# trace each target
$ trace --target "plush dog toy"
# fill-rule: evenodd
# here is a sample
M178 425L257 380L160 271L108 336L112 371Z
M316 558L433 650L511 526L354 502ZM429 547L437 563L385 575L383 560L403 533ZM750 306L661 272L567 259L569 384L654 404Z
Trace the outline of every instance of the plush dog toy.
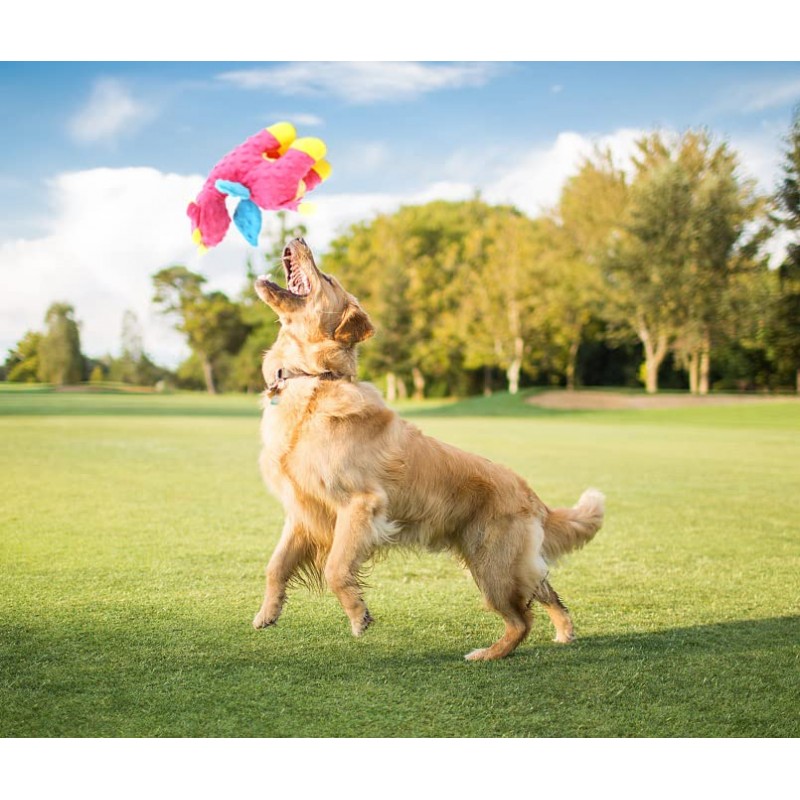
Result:
M192 237L202 253L222 241L231 222L225 201L226 195L241 198L233 216L233 221L248 243L256 247L262 224L261 210L305 210L304 196L330 175L331 167L323 158L326 152L326 145L318 138L296 138L295 128L289 122L279 122L254 135L222 158L212 170L196 200L188 205L187 212L192 224Z

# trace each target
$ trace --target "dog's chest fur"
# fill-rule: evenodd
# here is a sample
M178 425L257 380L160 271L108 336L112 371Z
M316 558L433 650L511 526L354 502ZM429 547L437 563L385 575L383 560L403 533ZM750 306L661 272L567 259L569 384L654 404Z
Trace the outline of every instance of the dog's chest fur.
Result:
M282 503L286 511L298 513L310 504L316 507L314 517L328 517L340 500L341 489L337 485L335 463L339 449L335 446L327 415L318 413L321 392L312 382L303 380L294 382L279 395L276 403L265 398L261 427L262 449L260 460L262 474L269 489Z
M293 500L296 493L291 467L302 433L303 425L307 424L306 413L311 397L310 393L299 391L296 386L273 399L265 396L261 426L262 451L260 459L261 470L269 489L287 506Z

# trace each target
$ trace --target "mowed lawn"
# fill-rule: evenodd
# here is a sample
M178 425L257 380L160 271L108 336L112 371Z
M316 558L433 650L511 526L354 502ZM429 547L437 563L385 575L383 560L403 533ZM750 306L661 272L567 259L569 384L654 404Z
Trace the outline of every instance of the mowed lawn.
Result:
M262 486L258 472L258 400L252 397L98 395L0 390L0 565L0 736L416 737L709 736L797 737L800 733L800 410L798 402L663 411L559 412L538 410L510 397L406 407L402 411L426 432L511 466L551 505L572 504L587 485L607 492L607 523L593 543L555 568L551 580L572 610L579 639L573 646L556 646L548 618L539 610L533 633L512 658L492 663L466 663L462 655L497 638L503 628L497 615L485 611L472 581L449 556L393 552L373 567L367 601L377 621L361 640L354 640L335 598L295 588L277 628L255 632L249 624L262 599L264 565L280 534L282 511Z

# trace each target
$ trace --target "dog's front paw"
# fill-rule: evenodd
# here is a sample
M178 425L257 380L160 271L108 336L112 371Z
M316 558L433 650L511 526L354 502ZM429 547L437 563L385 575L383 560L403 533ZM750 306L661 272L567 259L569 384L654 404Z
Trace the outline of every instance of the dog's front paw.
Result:
M263 610L260 610L253 619L252 624L255 629L261 629L276 625L277 620L277 616L268 613Z
M365 610L363 617L359 620L355 622L351 622L351 627L353 635L359 638L374 620L371 616L368 610Z

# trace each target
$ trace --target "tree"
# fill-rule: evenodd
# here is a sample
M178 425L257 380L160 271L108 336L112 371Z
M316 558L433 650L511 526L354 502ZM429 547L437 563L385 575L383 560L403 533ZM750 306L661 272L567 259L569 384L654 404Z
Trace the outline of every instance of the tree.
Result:
M39 360L37 376L40 381L57 385L76 383L82 381L84 368L84 358L81 352L79 329L74 316L74 308L66 303L59 302L51 304L46 314L45 321L46 329L39 346Z
M546 230L549 246L541 263L548 265L549 272L543 286L543 329L541 333L545 336L545 353L541 364L551 367L557 374L564 375L567 389L574 390L578 382L578 352L589 324L601 312L603 295L602 276L598 269L575 252L570 241L564 237L564 231L549 226Z
M755 270L742 271L733 275L723 296L715 336L715 355L714 359L717 375L716 383L720 388L740 390L760 388L777 388L780 382L775 370L774 353L770 340L772 317L778 290L777 274L766 266Z
M780 212L779 223L792 237L787 246L786 256L778 269L779 292L775 303L772 324L772 337L779 368L793 373L796 391L800 394L800 107L795 111L790 132L788 136L783 167L783 178L775 198Z
M239 305L242 323L248 331L245 340L231 361L227 382L229 388L241 391L256 392L265 387L261 367L264 352L270 348L276 339L279 328L277 316L273 311L256 297L251 286L250 295L245 294Z
M119 357L105 356L102 360L101 366L106 380L139 386L153 386L160 381L167 380L173 377L169 370L154 363L144 351L142 329L137 316L133 311L127 310L123 313L121 332L121 352Z
M249 329L242 319L240 307L220 291L204 293L202 289L206 279L182 266L175 266L163 269L153 276L155 291L153 300L165 314L177 315L176 329L185 334L190 348L200 361L207 391L212 394L218 392L215 380L215 361L238 352L247 336Z
M534 372L544 350L549 312L548 301L554 297L548 293L548 287L556 278L553 259L551 231L545 220L531 220L512 208L498 207L484 210L466 238L465 258L468 268L461 271L462 298L461 307L461 328L465 335L466 366L487 366L496 367L505 371L510 394L518 394L523 366Z
M742 179L738 174L738 158L725 144L714 146L707 133L689 133L684 136L678 156L693 185L688 257L683 267L682 286L686 288L682 322L683 329L676 343L676 350L688 368L690 390L699 394L708 394L712 345L732 330L741 330L760 307L743 305L737 296L742 285L747 284L746 275L767 269L766 257L761 255L761 248L769 233L766 223L766 199L756 194L754 181Z
M388 388L396 391L410 380L416 397L422 397L432 379L443 389L452 389L463 376L463 333L459 328L457 311L462 299L457 275L463 264L461 250L470 222L469 204L438 201L421 206L407 206L390 215L381 215L371 222L354 225L334 242L323 260L324 268L339 277L347 288L362 301L376 325L377 335L362 352L362 366L366 373L386 375Z
M767 232L763 226L747 234L766 208L763 199L756 195L752 183L739 179L737 159L724 143L716 146L707 132L690 131L671 143L658 132L639 140L633 180L625 216L624 234L620 237L610 261L610 277L617 308L641 341L645 351L647 392L657 392L659 368L670 349L675 349L689 368L692 391L707 393L709 386L710 354L714 336L722 326L724 313L731 308L725 299L735 274L764 266L758 255Z
M137 317L133 311L127 310L123 313L121 333L121 353L119 358L111 359L109 370L109 380L136 385L144 384L143 365L144 358L142 330Z
M39 353L42 337L40 332L28 331L9 353L5 364L6 380L19 383L34 383L38 380L39 358Z
M410 281L404 218L396 215L379 215L373 221L354 224L346 233L335 239L322 261L325 270L338 277L350 292L357 296L366 307L377 329L377 335L362 352L360 367L366 375L385 376L388 399L392 402L406 393L406 380L410 380L413 366L412 357Z
M574 388L577 378L577 357L584 331L593 317L602 317L606 304L606 286L603 281L603 271L609 254L620 238L630 191L624 172L615 166L610 150L597 150L592 158L585 159L576 174L565 181L557 206L552 215L559 235L553 241L553 250L558 253L558 279L552 283L550 307L557 312L560 322L553 333L562 343L567 388Z
M123 314L121 337L121 345L122 357L128 360L133 364L138 364L141 360L144 354L142 329L137 316L132 310L128 309Z
M482 373L485 393L491 390L491 378L498 370L505 372L510 392L518 392L523 374L539 375L546 366L566 363L573 354L586 318L586 297L592 292L587 278L571 267L572 252L552 220L532 220L510 206L489 206L477 197L465 202L435 202L403 209L354 226L335 241L324 259L324 268L338 276L364 303L377 326L378 334L363 351L362 366L366 373L386 375L387 396L393 400L410 380L416 398L426 393L463 393Z

